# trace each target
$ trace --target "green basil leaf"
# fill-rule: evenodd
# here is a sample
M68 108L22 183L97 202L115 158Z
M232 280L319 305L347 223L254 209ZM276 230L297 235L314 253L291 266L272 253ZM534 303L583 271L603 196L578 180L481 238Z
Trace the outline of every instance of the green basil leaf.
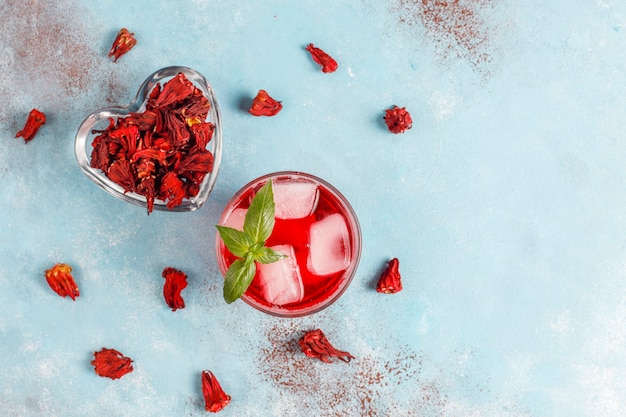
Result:
M221 237L229 251L238 258L230 266L226 273L224 281L223 295L226 302L230 304L239 298L248 288L256 273L256 261L265 264L275 262L286 256L265 246L266 241L271 234L275 224L275 206L271 179L259 189L250 204L244 222L243 231L223 226L216 226Z
M255 260L263 264L267 264L276 262L288 256L280 252L274 250L268 247L263 247L255 256Z
M219 233L221 238L228 249L232 254L239 258L244 258L249 251L253 243L252 238L245 233L236 229L224 226L217 225L216 227Z
M272 186L272 181L268 180L257 192L252 200L245 217L243 229L244 233L253 239L254 243L264 243L269 237L273 229L275 222L274 214L275 208Z
M224 283L223 292L224 300L229 304L239 299L249 286L255 276L256 270L256 265L254 261L238 259L232 263L227 271Z

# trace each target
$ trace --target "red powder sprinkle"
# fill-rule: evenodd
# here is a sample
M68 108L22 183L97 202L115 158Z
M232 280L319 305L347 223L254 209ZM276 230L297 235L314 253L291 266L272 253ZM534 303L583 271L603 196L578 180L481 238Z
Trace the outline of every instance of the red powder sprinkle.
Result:
M450 404L446 388L446 378L441 378L442 371L432 372L434 364L421 352L396 340L391 340L386 344L352 361L349 366L333 367L312 365L310 358L301 354L298 335L301 331L299 322L267 322L265 329L266 342L261 344L255 361L256 373L266 382L275 388L272 398L279 400L283 399L298 405L301 415L310 415L336 417L349 417L358 416L369 417L392 416L421 417L425 416L440 417L449 416ZM334 318L322 312L319 321L332 322ZM415 387L407 392L408 386Z
M484 65L492 60L489 50L490 38L490 32L481 15L481 11L490 5L494 0L398 0L401 22L410 24L419 23L425 28L427 36L436 46L439 53L445 58L451 55L455 55L468 61L473 67L484 71Z
M10 83L2 83L2 97L36 97L38 103L45 103L46 113L71 108L76 104L77 97L82 99L86 90L96 94L95 102L109 92L105 85L106 79L116 79L118 74L113 74L101 65L101 54L97 49L99 44L92 28L85 18L87 8L71 0L57 0L50 2L44 2L37 0L3 0L1 4L2 26L0 33L0 44L10 45L6 52L10 54ZM19 100L5 100L0 110L0 123L9 126L13 125L15 119L23 110L19 105Z

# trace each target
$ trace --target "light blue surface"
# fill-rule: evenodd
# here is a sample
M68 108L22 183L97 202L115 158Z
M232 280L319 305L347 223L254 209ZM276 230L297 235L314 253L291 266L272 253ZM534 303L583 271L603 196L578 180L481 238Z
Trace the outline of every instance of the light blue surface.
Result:
M233 399L223 416L453 416L457 417L626 416L626 124L625 59L626 3L617 0L565 1L466 0L435 17L420 1L310 1L48 2L11 0L0 6L0 98L0 406L2 416L205 416L199 382L202 369L211 369ZM360 218L364 247L358 274L342 299L323 313L300 319L281 319L263 315L241 302L228 306L221 299L221 279L214 257L215 224L229 197L251 179L270 172L294 169L324 177L348 197ZM187 65L203 73L214 87L223 114L224 152L219 178L207 205L195 213L151 213L106 195L80 172L73 155L73 137L82 119L97 108L130 101L147 74L169 65ZM329 365L304 357L293 344L303 331L321 327L334 345L355 355L355 361ZM93 350L114 347L133 359L136 371L116 381L98 377L90 364ZM71 263L82 294L76 302L58 297L47 286L42 272L57 262ZM189 274L185 309L171 312L163 302L161 270L169 265ZM405 289L396 295L378 295L372 286L389 258L398 256ZM274 118L255 118L246 113L246 104L262 87L285 106ZM415 123L408 133L393 136L382 123L383 111L394 104L409 109ZM120 26L129 28L138 37L138 45L115 64L105 57ZM30 144L13 138L33 106L45 112L49 120ZM331 54L340 64L337 73L323 74L303 49L311 41Z

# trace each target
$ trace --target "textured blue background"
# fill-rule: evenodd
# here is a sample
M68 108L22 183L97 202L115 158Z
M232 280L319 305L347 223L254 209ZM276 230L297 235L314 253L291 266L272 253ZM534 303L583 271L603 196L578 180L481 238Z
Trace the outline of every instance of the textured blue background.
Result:
M618 0L537 0L413 1L198 1L154 2L9 0L0 5L0 210L0 408L6 416L205 416L199 382L202 369L211 369L233 399L223 416L453 416L457 417L626 416L626 178L625 57L626 3ZM229 306L221 299L221 279L214 257L215 224L229 197L251 178L285 169L302 170L325 178L348 196L361 220L364 246L360 268L349 290L334 306L314 316L289 320L266 316L239 302ZM224 153L219 178L208 203L196 213L146 213L143 209L115 200L83 176L74 160L73 137L84 116L100 107L130 102L143 79L155 70L170 65L187 65L203 73L214 86L223 113ZM329 365L304 357L294 343L303 331L321 327L335 346L353 353L355 361ZM93 350L114 347L134 359L135 371L118 381L97 377L90 364ZM57 262L71 263L82 294L76 302L58 297L47 286L42 272ZM185 309L171 312L163 302L161 270L167 265L185 270L189 276ZM399 257L405 291L389 296L376 293L372 286L389 258ZM254 118L245 112L251 99L261 87L285 105L274 118ZM382 122L383 111L393 105L406 106L416 123L404 135L391 135ZM48 122L30 144L13 138L33 106L47 113ZM127 27L137 35L138 45L115 64L105 57L120 27ZM328 52L340 63L337 73L323 75L303 48L311 41Z

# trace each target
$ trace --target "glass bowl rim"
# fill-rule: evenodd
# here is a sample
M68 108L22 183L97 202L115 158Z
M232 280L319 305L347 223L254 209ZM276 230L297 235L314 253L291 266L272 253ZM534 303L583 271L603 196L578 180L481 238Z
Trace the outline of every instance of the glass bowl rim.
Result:
M158 83L162 83L175 76L179 73L183 73L195 86L200 89L211 104L207 118L215 127L213 136L207 147L213 154L213 170L205 176L197 195L190 199L184 199L180 205L169 209L164 201L155 199L153 209L158 211L179 212L193 211L199 209L208 199L217 179L222 157L222 125L220 108L213 88L204 75L194 69L183 66L168 66L155 71L144 80L133 99L126 105L109 106L98 109L89 114L81 123L75 136L74 151L76 160L82 172L94 183L111 195L126 202L143 207L147 206L146 198L133 192L124 192L123 188L111 180L101 171L90 166L90 157L87 153L87 148L93 140L94 136L91 132L95 126L111 118L118 118L140 110L144 105L151 91Z

